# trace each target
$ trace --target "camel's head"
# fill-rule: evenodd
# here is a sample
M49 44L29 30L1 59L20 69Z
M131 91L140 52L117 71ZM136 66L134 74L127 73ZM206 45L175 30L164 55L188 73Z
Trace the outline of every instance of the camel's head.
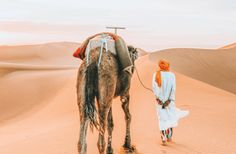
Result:
M138 60L138 53L137 48L133 47L132 45L128 45L128 48L131 59L134 64L134 62L137 58Z

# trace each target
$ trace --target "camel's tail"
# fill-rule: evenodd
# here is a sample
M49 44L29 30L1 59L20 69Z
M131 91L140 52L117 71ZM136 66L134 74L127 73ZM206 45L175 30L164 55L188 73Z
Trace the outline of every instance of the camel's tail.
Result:
M84 109L85 115L88 119L89 117L90 122L90 126L93 131L93 129L94 125L97 129L98 128L98 124L96 114L95 97L96 97L98 92L97 93L98 72L97 64L94 62L93 62L87 66L86 74L85 78L86 77L85 95L85 107Z

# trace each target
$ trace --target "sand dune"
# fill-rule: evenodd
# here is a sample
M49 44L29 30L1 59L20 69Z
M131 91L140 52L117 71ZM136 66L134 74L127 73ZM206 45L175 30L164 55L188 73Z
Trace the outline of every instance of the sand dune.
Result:
M25 113L29 109L40 104L49 98L55 95L55 93L63 84L59 82L58 75L61 78L65 78L67 70L76 69L81 61L75 60L72 56L73 51L77 48L79 44L64 42L66 43L52 43L35 45L13 46L0 46L0 90L1 88L0 98L1 100L0 107L2 111L0 115L0 121L5 121L13 117L17 117L19 113L20 114ZM48 98L42 99L37 99L41 96L47 96ZM25 104L21 104L22 101Z
M0 46L0 61L2 62L17 63L30 64L51 65L70 65L74 64L77 65L79 61L72 57L73 51L74 51L78 48L79 44L78 43L68 42L59 42L57 43L50 43L34 45L30 45L10 46Z
M33 64L29 65L30 64L12 63L4 62L0 62L0 68L5 69L16 69L31 70L51 70L66 69L74 69L79 67L75 65L37 65Z
M195 79L205 82L214 86L218 87L236 94L236 87L234 83L236 82L236 65L235 61L236 57L236 48L226 49L213 50L203 49L184 49L169 49L158 52L153 52L155 53L150 54L150 58L153 62L157 62L157 59L161 59L164 58L170 61L173 69L176 71Z
M227 45L220 48L218 49L229 49L236 48L236 43L232 43L232 44Z
M32 70L10 69L5 67L0 75L0 130L1 134L0 141L0 153L7 154L22 154L29 153L40 154L44 153L57 154L76 154L76 147L79 131L79 118L76 101L76 83L77 69L71 70L59 70L53 69L49 70L39 69ZM177 82L177 97L176 104L181 108L190 110L190 116L182 120L174 133L174 142L164 147L160 145L160 143L155 106L155 101L152 93L143 88L139 82L136 73L132 79L130 108L132 116L131 132L133 145L136 145L137 149L140 154L162 154L166 153L177 154L222 153L234 153L236 145L235 138L236 117L235 108L236 95L210 85L200 81L195 80L176 72ZM113 143L115 154L119 153L125 136L125 130L124 115L118 98L113 103L114 124ZM139 58L136 64L140 77L146 86L151 87L151 82L152 74L156 69L155 63L151 62L148 55ZM98 153L96 145L97 139L97 132L92 133L89 130L88 137L88 154L94 154ZM61 66L65 64L74 65L74 61L72 63L62 56L60 60L65 59L64 63L56 63ZM25 64L39 64L43 61L34 61L29 58ZM51 63L50 57L45 65ZM44 50L44 54L48 51ZM77 59L76 63L80 63Z

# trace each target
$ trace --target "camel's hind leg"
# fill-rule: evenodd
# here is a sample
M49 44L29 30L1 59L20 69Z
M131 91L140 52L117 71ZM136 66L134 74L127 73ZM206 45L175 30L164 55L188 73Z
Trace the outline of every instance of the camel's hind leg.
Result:
M105 152L105 141L104 137L108 119L108 113L112 105L112 100L114 95L115 89L115 78L106 78L106 80L100 80L99 85L100 83L99 88L98 104L99 122L100 129L99 132L99 138L97 144L100 154L104 154ZM111 133L110 129L108 133L111 134Z
M99 125L100 127L99 132L99 136L97 144L98 149L100 154L104 154L105 152L105 131L107 122L108 108L107 110L106 106L102 105L98 107L100 108L98 110L99 116ZM103 104L102 102L101 104Z
M80 116L80 132L79 137L78 146L77 146L79 154L86 154L87 152L87 142L86 144L87 129L89 124L89 120L86 116L84 112L85 104L85 95L84 91L85 85L85 77L84 70L85 68L84 63L82 63L78 73L77 82L77 100Z
M78 98L78 102L80 103L78 103L80 115L80 132L78 144L78 150L79 154L86 154L87 152L87 144L86 142L87 130L89 123L89 119L88 119L83 111L84 111L84 106L82 99L84 98L80 97L84 95L77 95L79 96Z
M112 154L113 153L112 142L112 133L114 125L113 123L112 110L112 106L109 111L107 120L108 122L108 141L107 150L107 154Z
M86 154L87 152L87 145L86 141L87 131L89 120L85 119L83 119L82 121L81 119L80 126L80 133L78 145L78 150L79 154Z
M125 114L126 126L126 131L125 142L123 146L125 150L127 150L131 152L133 152L135 150L133 146L132 148L131 142L130 127L131 119L131 115L129 109L129 101L130 97L128 93L127 95L123 96L121 96L122 107Z

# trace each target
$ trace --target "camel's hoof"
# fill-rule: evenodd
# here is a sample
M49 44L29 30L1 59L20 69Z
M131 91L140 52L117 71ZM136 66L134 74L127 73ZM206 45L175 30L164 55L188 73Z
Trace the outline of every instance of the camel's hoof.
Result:
M133 146L133 145L128 147L124 145L123 148L125 154L135 154L137 151L135 146Z
M113 154L113 149L110 147L108 147L107 150L107 154Z

